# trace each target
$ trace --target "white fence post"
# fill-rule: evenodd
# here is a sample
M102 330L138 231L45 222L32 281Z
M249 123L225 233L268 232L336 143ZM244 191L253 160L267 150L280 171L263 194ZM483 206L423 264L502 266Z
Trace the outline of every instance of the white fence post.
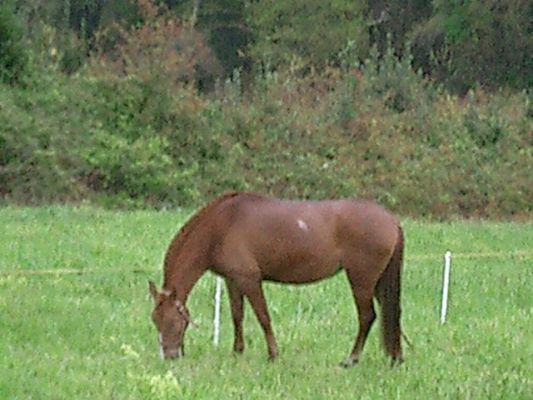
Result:
M217 275L215 285L215 304L213 324L213 344L217 347L219 343L220 329L220 316L221 306L222 284L222 278Z
M450 251L446 251L444 255L443 277L442 296L441 308L440 323L444 324L446 320L447 308L448 300L449 284L451 268L452 257L452 253Z

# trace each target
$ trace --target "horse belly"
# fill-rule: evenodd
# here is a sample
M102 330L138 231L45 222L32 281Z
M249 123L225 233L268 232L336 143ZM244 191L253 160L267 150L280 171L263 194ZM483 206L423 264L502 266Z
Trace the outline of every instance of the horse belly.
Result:
M239 227L240 243L252 253L264 279L280 282L295 283L308 283L329 277L339 270L340 259L340 253L335 234L336 229L334 216L326 206L318 206L313 203L303 206L298 203L287 202L282 204L276 203L268 207L249 210L246 220Z
M336 251L327 253L322 249L313 249L313 250L302 248L304 249L292 249L289 251L273 251L267 256L258 261L264 279L272 281L290 283L308 283L320 280L331 276L340 270L340 258Z

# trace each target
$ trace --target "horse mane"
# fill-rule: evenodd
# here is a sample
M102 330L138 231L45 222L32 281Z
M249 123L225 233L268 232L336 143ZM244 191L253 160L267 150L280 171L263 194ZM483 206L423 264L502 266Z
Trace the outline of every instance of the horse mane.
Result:
M224 194L214 199L194 214L182 227L175 236L169 246L164 258L164 285L168 282L170 278L172 265L172 260L175 260L191 233L208 214L217 206L229 199L234 198L244 193L241 192L232 191Z

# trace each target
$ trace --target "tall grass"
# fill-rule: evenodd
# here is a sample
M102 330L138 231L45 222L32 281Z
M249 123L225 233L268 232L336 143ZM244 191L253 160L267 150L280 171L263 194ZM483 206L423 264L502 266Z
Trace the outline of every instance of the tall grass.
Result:
M158 212L148 211L114 212L85 207L77 208L61 207L23 208L0 208L0 317L2 358L0 362L0 397L12 399L85 398L97 399L244 398L256 399L275 398L317 399L336 398L488 398L527 399L533 388L532 335L533 305L530 291L532 223L480 222L458 221L443 223L408 220L404 222L407 242L403 284L403 325L415 348L406 348L406 363L392 370L379 344L378 326L373 327L361 363L348 371L336 366L350 351L357 326L355 313L346 279L342 274L317 284L299 287L265 284L266 294L282 356L276 362L268 363L263 335L248 305L244 325L247 348L242 356L231 355L232 331L226 293L223 299L221 344L217 349L210 342L214 280L211 274L204 276L193 291L188 305L199 328L186 332L186 358L175 362L163 362L158 357L156 333L148 317L152 306L148 293L147 279L162 280L162 256L173 234L190 214L187 210ZM442 255L448 248L454 252L448 322L442 327L438 322Z

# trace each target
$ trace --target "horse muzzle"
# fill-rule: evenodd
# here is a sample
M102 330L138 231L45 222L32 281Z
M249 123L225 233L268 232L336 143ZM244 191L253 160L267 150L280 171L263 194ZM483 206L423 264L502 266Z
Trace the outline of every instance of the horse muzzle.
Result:
M160 350L160 354L162 359L165 360L177 359L183 357L183 351L181 347L178 348L174 350L167 350L165 351L161 346Z

